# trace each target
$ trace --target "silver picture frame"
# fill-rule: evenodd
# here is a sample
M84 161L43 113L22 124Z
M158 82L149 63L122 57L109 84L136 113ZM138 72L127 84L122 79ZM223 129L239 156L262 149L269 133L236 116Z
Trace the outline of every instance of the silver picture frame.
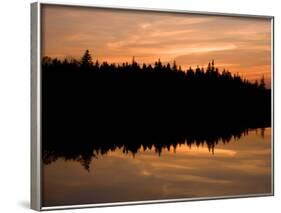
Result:
M199 11L177 10L159 9L151 8L117 7L113 7L98 5L64 4L57 3L55 2L41 1L39 2L35 2L31 4L31 199L31 208L38 211L49 210L84 208L110 206L135 205L143 204L164 203L203 200L225 199L232 198L246 198L250 197L273 196L274 194L274 16L261 15L239 14L223 13ZM253 194L233 196L220 196L196 198L172 199L139 201L131 202L123 202L111 203L76 205L58 206L46 207L42 206L42 163L41 120L41 41L41 9L43 5L57 5L75 7L83 7L122 10L155 12L193 14L229 17L240 17L272 20L271 21L272 34L271 43L272 51L271 56L272 100L271 99L272 109L272 131L271 138L272 156L271 163L272 161L271 169L272 167L271 175L272 179L271 183L271 193L259 194Z

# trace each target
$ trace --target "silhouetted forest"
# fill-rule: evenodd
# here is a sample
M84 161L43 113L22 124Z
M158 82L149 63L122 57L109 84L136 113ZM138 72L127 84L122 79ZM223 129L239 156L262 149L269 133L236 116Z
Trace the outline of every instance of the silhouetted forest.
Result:
M43 158L44 163L49 163L60 157L71 159L81 160L86 169L95 153L105 153L111 150L123 147L124 152L136 153L143 146L146 150L154 146L160 155L162 148L167 148L184 143L190 145L194 143L198 145L206 143L210 150L213 150L216 144L220 139L226 142L233 136L239 137L250 129L266 127L271 126L271 90L265 88L265 83L263 78L258 82L251 82L225 70L220 72L212 60L205 69L198 67L194 69L183 70L176 63L170 64L164 64L159 60L152 65L148 64L138 64L133 57L132 63L110 64L106 62L93 61L89 51L86 51L81 60L62 60L45 57L42 60L42 122Z

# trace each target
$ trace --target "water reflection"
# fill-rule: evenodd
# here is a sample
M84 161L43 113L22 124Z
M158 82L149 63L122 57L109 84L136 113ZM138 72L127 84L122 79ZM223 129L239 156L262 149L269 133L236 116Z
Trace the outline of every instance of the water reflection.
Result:
M148 150L152 150L160 156L163 150L172 151L176 152L178 146L185 145L191 148L191 146L203 147L207 147L208 151L214 154L215 147L220 143L226 144L232 140L238 140L243 136L247 135L249 130L248 128L239 128L230 128L203 130L198 131L198 129L189 129L189 131L179 132L166 131L159 134L149 131L143 129L142 134L135 134L131 132L120 132L117 134L111 134L107 136L101 136L99 133L95 132L86 140L81 141L68 138L68 140L60 141L53 140L43 144L43 161L45 164L49 164L55 161L59 158L63 158L66 160L75 160L81 163L81 164L87 171L89 169L91 161L95 159L100 155L106 154L110 151L120 150L125 154L131 154L134 156L139 152ZM259 130L261 136L264 136L264 127Z
M73 143L67 151L59 146L44 147L43 186L43 206L67 205L112 202L118 202L144 200L186 198L217 196L257 194L271 193L271 128L238 131L234 134L213 135L208 138L204 137L190 136L176 142L165 140L161 143L157 140L151 141L145 140L141 143L130 142L119 143L113 142L108 145L87 143L78 147Z

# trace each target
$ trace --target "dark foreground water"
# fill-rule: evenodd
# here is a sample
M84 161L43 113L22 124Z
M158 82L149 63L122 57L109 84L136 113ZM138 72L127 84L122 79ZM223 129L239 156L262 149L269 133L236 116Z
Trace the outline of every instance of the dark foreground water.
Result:
M111 202L141 201L163 199L194 198L201 198L219 196L227 196L265 194L270 194L272 189L271 174L272 168L271 156L272 152L271 141L271 128L252 130L238 139L233 137L225 145L221 139L212 151L208 147L194 144L190 146L182 144L176 145L168 151L164 146L160 154L155 152L155 148L139 151L134 155L130 153L124 153L122 147L108 152L102 155L101 154L95 155L91 161L88 170L83 165L83 161L75 160L66 160L62 156L48 164L43 164L43 206L69 205Z

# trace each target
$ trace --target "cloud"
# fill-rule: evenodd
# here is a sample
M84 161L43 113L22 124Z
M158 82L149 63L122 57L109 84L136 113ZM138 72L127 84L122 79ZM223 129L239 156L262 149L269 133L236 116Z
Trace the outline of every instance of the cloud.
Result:
M170 62L177 59L178 64L185 68L195 64L204 65L213 59L234 73L242 73L244 77L254 80L262 78L257 73L263 72L269 87L271 79L271 25L270 20L249 18L215 16L152 12L123 10L101 9L55 6L44 6L42 14L43 20L43 55L48 55L52 57L62 57L70 56L80 58L85 49L89 49L93 55L95 59L105 60L109 62L118 63L131 60L134 55L142 63L151 63L159 58L165 62Z

